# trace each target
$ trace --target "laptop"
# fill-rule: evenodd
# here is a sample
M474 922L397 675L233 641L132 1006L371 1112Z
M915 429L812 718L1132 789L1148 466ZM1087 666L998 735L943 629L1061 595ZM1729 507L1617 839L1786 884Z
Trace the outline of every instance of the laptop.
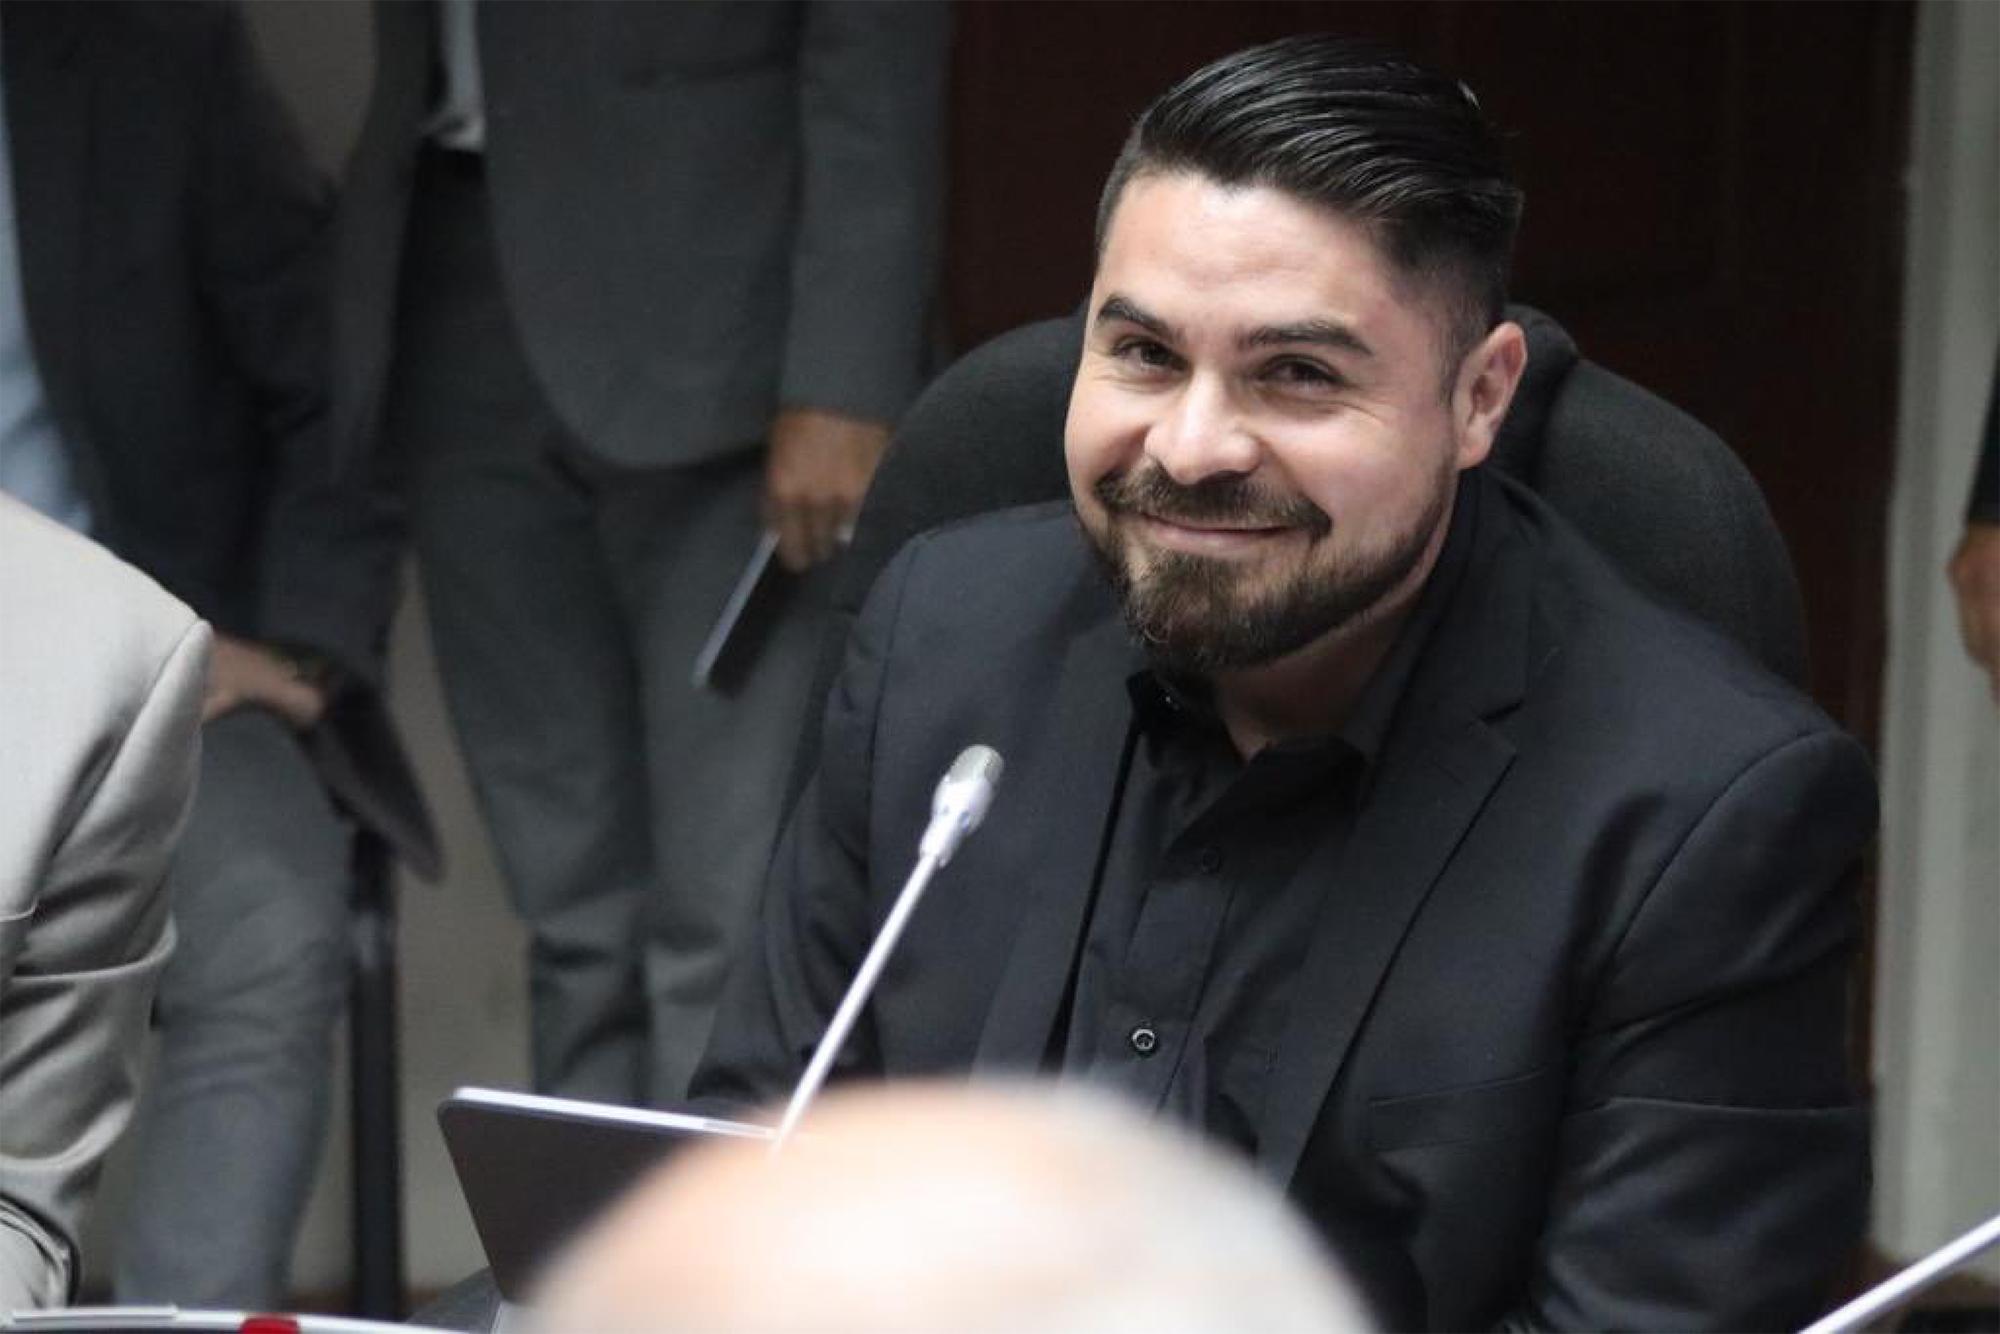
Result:
M438 1107L439 1125L501 1301L497 1331L520 1326L519 1307L526 1302L547 1263L621 1195L680 1147L702 1138L737 1138L770 1142L775 1132L769 1127L699 1116L474 1087L459 1088Z

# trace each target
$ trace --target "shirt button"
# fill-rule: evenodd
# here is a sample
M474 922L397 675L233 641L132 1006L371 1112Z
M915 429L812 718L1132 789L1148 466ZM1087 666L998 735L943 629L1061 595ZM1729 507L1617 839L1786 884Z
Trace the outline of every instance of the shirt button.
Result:
M1159 1043L1158 1034L1150 1027L1141 1025L1134 1028L1128 1036L1128 1042L1134 1052L1142 1057L1148 1057L1156 1051Z
M1197 865L1202 872L1212 874L1220 870L1223 864L1223 856L1219 849L1213 846L1208 846L1200 850L1197 859Z

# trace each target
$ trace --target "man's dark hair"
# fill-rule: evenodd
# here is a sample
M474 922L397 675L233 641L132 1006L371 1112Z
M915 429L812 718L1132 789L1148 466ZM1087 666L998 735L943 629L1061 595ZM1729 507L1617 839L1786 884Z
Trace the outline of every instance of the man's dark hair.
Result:
M1127 187L1140 177L1186 172L1232 187L1264 186L1327 208L1364 226L1402 273L1429 285L1446 300L1454 362L1503 316L1510 258L1523 198L1506 169L1500 136L1465 86L1379 45L1324 36L1285 39L1223 57L1181 80L1142 112L1110 173L1098 210L1096 244L1101 254L1113 212Z

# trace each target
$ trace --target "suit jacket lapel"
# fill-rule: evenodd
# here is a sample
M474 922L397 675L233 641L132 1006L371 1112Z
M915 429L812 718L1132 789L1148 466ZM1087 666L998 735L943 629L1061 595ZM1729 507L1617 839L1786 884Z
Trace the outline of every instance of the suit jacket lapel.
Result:
M1017 790L1031 786L1028 807L1013 824L1040 842L1032 859L1035 876L1014 945L982 1031L974 1065L983 1070L1032 1071L1041 1065L1058 1013L1089 904L1105 824L1118 783L1131 710L1125 684L1134 660L1123 626L1113 612L1071 640L1051 708L1048 735L1060 743L1045 747L1034 771L1016 778Z
M1506 505L1481 478L1474 480L1487 487L1461 583L1411 679L1366 802L1342 851L1308 858L1299 874L1313 877L1324 899L1294 988L1292 1006L1278 1051L1259 1139L1259 1162L1274 1181L1290 1182L1328 1094L1409 925L1514 754L1511 744L1484 720L1518 703L1525 684L1531 572L1505 525Z
M79 339L86 224L86 191L90 169L92 80L87 62L79 55L81 9L66 5L0 6L0 48L4 48L6 109L24 304L38 367L58 427L78 456L84 486L96 489L99 480L87 433ZM89 497L103 514L101 488Z

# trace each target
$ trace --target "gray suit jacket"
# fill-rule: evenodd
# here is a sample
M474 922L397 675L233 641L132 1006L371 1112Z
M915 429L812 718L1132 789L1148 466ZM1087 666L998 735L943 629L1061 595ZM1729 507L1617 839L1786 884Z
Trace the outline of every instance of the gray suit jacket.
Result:
M100 548L0 495L0 1087L0 1309L61 1303L70 1295L82 1216L102 1158L129 1118L155 983L172 944L162 879L193 790L210 632L188 608Z
M936 255L948 12L946 5L825 0L808 3L519 3L480 5L478 34L487 111L487 171L497 248L521 337L547 399L576 436L602 458L634 466L682 465L758 446L779 405L823 408L889 422L916 391ZM435 4L378 3L375 93L343 194L335 290L334 437L344 458L360 458L373 441L392 355L399 258L430 83Z

